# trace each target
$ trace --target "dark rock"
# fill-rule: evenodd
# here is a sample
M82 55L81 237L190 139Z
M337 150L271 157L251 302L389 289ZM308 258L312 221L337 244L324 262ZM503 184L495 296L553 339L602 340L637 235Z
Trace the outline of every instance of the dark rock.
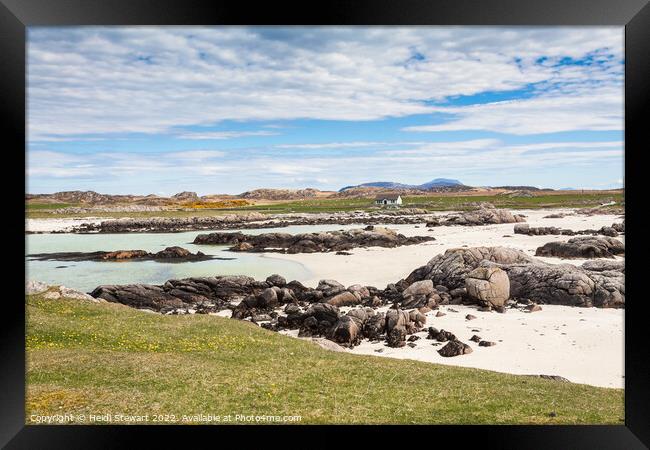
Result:
M332 340L342 345L351 347L358 344L361 339L361 327L358 321L352 316L347 315L339 318L338 322L334 325L332 333Z
M396 327L388 332L386 340L387 346L395 348L404 347L406 344L406 330L402 327Z
M198 235L195 239L194 244L222 245L227 244L232 244L231 251L270 252L303 253L326 252L343 252L358 247L393 247L416 244L436 239L430 236L423 236L407 237L392 230L382 227L376 227L371 230L357 230L331 231L315 233L306 233L293 235L285 233L265 233L254 235L249 235L238 232L218 232Z
M385 322L386 322L384 313L378 313L368 318L363 325L363 334L367 339L373 340L380 339L380 336L384 333L385 329Z
M278 298L277 293L274 289L270 288L266 288L268 289L264 289L259 297L257 297L257 306L264 308L271 308L277 306L278 302Z
M487 347L496 345L496 343L495 342L487 341L481 341L477 344L482 347Z
M338 307L345 306L349 306L356 305L361 303L361 299L349 291L345 291L338 294L328 300L327 303Z
M301 311L300 307L294 304L287 304L284 309L284 312L289 315L290 314L296 314L301 312Z
M324 297L332 297L346 290L344 286L340 283L335 280L320 280L316 289L317 290L322 292Z
M162 262L182 262L201 261L213 259L225 259L223 258L217 258L211 255L206 255L200 251L194 254L181 247L173 246L175 247L168 247L156 253L152 253L142 250L120 250L114 251L76 252L43 253L26 255L30 259L42 261L104 261L108 262L113 261L146 261L150 260Z
M617 239L609 237L575 237L566 242L550 242L536 249L536 256L547 256L567 258L614 258L614 256L624 254L625 250L624 244Z
M270 284L271 286L284 287L286 284L286 279L283 277L277 274L273 274L266 278L266 282Z
M444 357L452 357L472 353L472 350L470 346L461 342L457 340L451 340L437 352Z
M314 317L319 323L324 322L335 323L338 319L340 314L338 309L336 306L324 303L319 303L310 306L305 312L305 317Z

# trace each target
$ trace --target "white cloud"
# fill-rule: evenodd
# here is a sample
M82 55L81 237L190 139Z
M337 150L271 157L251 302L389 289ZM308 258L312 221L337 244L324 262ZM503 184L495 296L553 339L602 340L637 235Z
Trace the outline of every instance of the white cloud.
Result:
M367 27L253 28L225 27L88 27L57 29L35 27L29 30L28 59L28 102L29 140L66 138L73 135L113 133L167 133L179 126L210 125L226 120L283 120L296 119L369 120L441 111L422 101L490 91L519 89L531 83L572 84L568 90L592 80L619 88L623 80L619 62L623 52L622 28L567 28L411 27L397 28ZM622 92L594 89L562 106L561 98L529 100L505 107L461 108L455 112L463 116L446 130L466 126L526 133L521 127L539 131L570 128L602 129L618 124ZM614 61L592 66L570 66L559 68L550 64L535 64L537 57L547 56L551 62L565 57L580 58L600 48L602 54L614 54ZM222 139L230 136L203 133L205 139ZM543 110L560 107L558 118ZM593 117L584 111L597 105Z
M270 136L277 135L278 133L267 131L217 131L213 132L199 132L183 133L176 136L177 139L196 140L219 140L253 136Z
M180 160L189 160L193 161L224 157L225 153L223 151L211 150L193 150L191 151L185 151L179 152L167 153L166 156L176 158Z
M454 119L441 124L404 127L403 131L424 132L431 132L461 130L477 130L490 131L520 135L581 130L622 130L624 125L623 118L623 93L621 89L607 88L600 90L596 89L579 95L564 95L542 96L535 98L459 107L436 108L436 111L456 115Z
M276 145L275 148L288 149L322 149L357 148L382 147L400 145L421 145L423 142L392 142L353 141L349 142L339 142L317 143L286 144Z
M578 174L588 169L588 180L576 186L593 186L600 178L591 175L594 168L607 168L597 170L607 182L614 177L623 175L623 141L587 142L548 142L524 144L508 144L496 139L475 139L455 142L423 142L418 145L367 153L351 153L347 155L303 156L297 159L293 153L280 154L269 157L253 152L244 161L231 157L238 153L227 150L193 150L163 153L115 153L107 152L79 155L47 151L28 152L28 175L42 180L64 178L77 181L91 178L95 184L114 180L113 189L130 189L134 193L132 184L136 179L140 190L155 192L162 183L174 192L180 188L195 190L202 194L219 193L237 193L260 187L318 187L322 189L338 189L346 185L372 181L395 181L407 183L421 183L437 177L457 178L468 184L481 185L513 184L511 180L521 180L516 184L538 184L559 188L570 185ZM569 172L559 175L563 170Z

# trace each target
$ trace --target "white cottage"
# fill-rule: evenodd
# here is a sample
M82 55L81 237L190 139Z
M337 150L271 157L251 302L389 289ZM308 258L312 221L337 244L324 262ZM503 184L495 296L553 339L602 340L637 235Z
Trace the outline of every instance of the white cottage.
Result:
M383 194L385 195L380 195L375 198L375 204L378 205L400 205L402 204L402 200L400 195L396 194Z

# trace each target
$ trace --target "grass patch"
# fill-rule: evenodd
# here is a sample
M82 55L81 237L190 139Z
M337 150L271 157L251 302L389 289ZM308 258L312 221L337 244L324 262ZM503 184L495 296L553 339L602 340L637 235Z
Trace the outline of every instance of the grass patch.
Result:
M154 414L168 414L167 420L182 422L182 417L199 414L301 416L301 423L435 423L620 424L623 417L623 390L591 387L466 368L459 368L412 361L329 352L311 343L264 330L250 323L211 316L164 316L137 311L122 305L74 300L49 300L29 295L27 302L27 384L26 419L29 424L31 415L71 414L112 414L147 415L147 422L155 422Z
M28 202L24 205L26 206L26 211L48 211L65 208L70 207L78 206L78 204L66 203L38 203Z

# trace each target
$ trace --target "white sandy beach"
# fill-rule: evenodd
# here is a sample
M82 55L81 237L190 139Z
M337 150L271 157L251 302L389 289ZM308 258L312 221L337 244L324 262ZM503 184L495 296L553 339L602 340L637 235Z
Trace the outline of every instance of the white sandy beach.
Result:
M478 311L475 306L449 305L438 308L447 315L435 318L437 310L427 313L427 325L453 332L457 338L472 347L473 353L449 358L440 356L436 351L446 344L426 339L427 329L415 334L421 338L415 342L416 347L389 348L383 341L375 343L365 340L348 352L353 353L416 360L442 364L477 368L522 375L559 375L574 383L613 388L624 388L624 310L615 309L582 308L554 305L542 305L542 311L531 313L509 308L505 314ZM477 343L469 340L475 334L484 340L495 342L495 347L479 347ZM297 337L297 329L282 333ZM465 320L466 314L473 314L477 319ZM386 311L388 306L377 310Z
M383 343L372 344L366 340L350 352L409 359L492 370L516 374L534 374L559 375L573 382L605 387L624 388L624 309L583 308L543 304L541 312L529 313L511 309L505 314L477 311L475 307L459 306L440 306L447 315L435 318L436 311L427 314L427 325L450 331L474 349L473 353L445 359L436 352L442 346L433 346L431 340L421 339L415 342L416 347L390 348ZM433 234L437 241L391 249L377 248L351 250L352 255L344 256L331 253L279 255L272 256L300 262L315 276L301 281L310 286L315 286L319 279L334 279L346 285L358 283L383 288L386 284L407 276L411 271L447 249L464 246L507 246L523 250L533 255L537 247L554 240L569 240L571 236L537 236L517 235L513 233L514 224L505 224L474 227L463 226L435 227L430 233L422 224L418 229L413 225L390 225L405 235ZM543 219L548 214L571 211L551 210L522 211L531 226L555 226L574 230L595 229L622 221L619 215L569 216L558 219ZM468 339L474 334L498 344L492 347L480 347ZM557 258L539 258L550 263L582 264L585 260L565 260ZM468 312L478 318L471 321L464 320ZM449 307L459 312L448 312ZM374 351L380 348L385 349L380 353ZM424 338L427 332L417 334Z
M73 227L78 226L84 223L91 223L98 224L107 218L101 218L88 217L84 218L47 218L45 219L25 218L25 230L29 232L39 233L60 232L70 231Z

